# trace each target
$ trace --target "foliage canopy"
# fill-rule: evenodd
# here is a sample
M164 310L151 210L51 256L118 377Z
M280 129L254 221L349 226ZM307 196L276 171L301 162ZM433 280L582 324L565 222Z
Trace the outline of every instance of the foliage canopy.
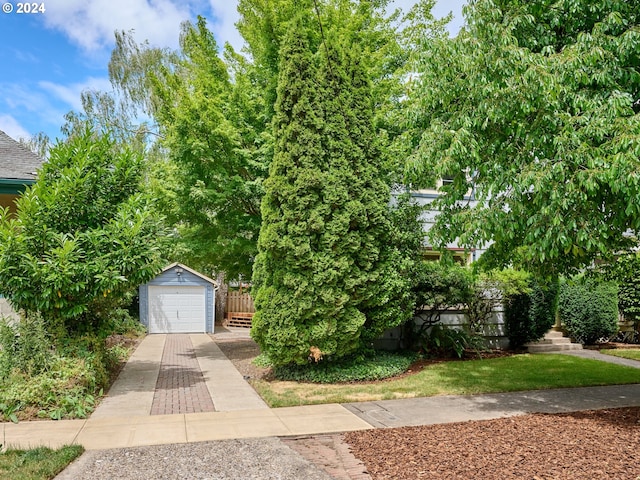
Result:
M454 176L436 203L441 212L431 233L433 241L440 246L457 238L462 245L475 248L493 241L483 259L490 264L501 266L514 263L547 276L569 272L627 246L626 231L640 228L640 3L636 1L542 0L475 0L466 9L468 27L453 39L435 39L424 43L409 101L413 148L409 174L416 185L433 184L438 177ZM470 192L479 203L468 202Z
M107 135L97 136L88 130L51 148L49 161L40 170L36 184L28 189L17 202L17 212L15 218L6 211L0 216L0 290L17 309L22 309L28 314L39 311L47 322L61 321L68 331L91 330L107 319L111 310L122 303L133 290L156 274L160 266L160 256L155 242L160 232L158 216L154 213L149 200L142 193L143 160L140 154L117 147Z

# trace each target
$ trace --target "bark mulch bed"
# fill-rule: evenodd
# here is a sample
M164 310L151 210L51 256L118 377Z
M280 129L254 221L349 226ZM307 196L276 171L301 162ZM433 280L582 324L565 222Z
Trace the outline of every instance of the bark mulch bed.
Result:
M363 462L372 479L481 479L485 480L518 479L626 479L635 480L640 478L640 407L558 414L536 414L485 421L473 421L461 423L352 432L343 435L343 439L350 445L352 453Z

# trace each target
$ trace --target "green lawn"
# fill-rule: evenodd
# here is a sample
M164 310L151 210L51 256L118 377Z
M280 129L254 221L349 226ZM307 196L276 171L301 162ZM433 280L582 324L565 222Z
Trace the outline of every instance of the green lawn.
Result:
M14 450L10 449L3 453L0 453L0 478L7 480L48 480L53 478L77 457L83 453L84 447L75 444L74 446L65 446L57 450L53 450L43 447L26 450Z
M599 352L608 355L640 361L640 348L636 349L603 349Z
M525 354L493 359L445 362L429 365L418 373L400 378L376 382L337 384L317 384L259 380L252 382L253 386L271 407L279 407L310 404L337 403L420 397L450 394L457 395L603 385L640 383L640 370L593 360L556 354L534 355Z

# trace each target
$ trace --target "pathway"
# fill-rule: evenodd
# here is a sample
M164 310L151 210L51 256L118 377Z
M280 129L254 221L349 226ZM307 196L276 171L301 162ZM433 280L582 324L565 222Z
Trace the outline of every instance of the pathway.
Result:
M215 409L189 335L183 334L167 335L151 408L151 415L211 412Z

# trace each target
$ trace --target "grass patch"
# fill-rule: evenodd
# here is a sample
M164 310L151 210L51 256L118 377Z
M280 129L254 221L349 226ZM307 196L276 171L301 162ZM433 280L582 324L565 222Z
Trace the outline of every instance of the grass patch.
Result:
M444 362L430 365L415 374L373 383L325 384L300 383L289 381L275 381L256 380L251 383L270 407L280 407L311 404L340 403L422 397L451 394L460 395L575 387L640 383L640 369L558 354L533 355L526 354L507 357L479 360Z
M73 445L54 450L45 447L41 447L28 450L16 450L10 449L3 453L0 453L0 478L8 480L48 480L53 478L59 473L76 458L84 452L84 447L77 445Z
M640 361L640 348L636 349L604 349L600 350L600 353L618 357Z
M416 357L414 354L404 354L378 351L373 354L365 357L351 357L332 362L322 362L317 364L280 366L273 369L274 376L278 380L319 383L332 383L381 380L402 374L407 370Z

